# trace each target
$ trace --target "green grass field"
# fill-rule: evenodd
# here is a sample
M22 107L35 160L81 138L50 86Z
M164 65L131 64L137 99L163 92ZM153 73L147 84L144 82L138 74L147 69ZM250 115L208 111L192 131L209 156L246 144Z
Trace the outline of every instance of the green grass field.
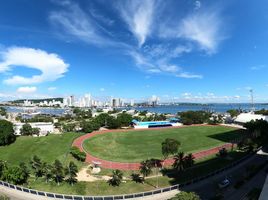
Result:
M36 155L46 162L51 163L56 159L58 159L62 162L66 162L70 159L69 150L74 139L82 134L74 133L68 133L60 135L49 135L45 137L36 137L24 136L18 137L16 141L12 144L7 146L0 146L0 160L6 160L9 164L13 165L17 165L21 162L28 163L33 156Z
M194 152L218 146L238 137L242 135L242 130L238 130L230 127L216 126L201 126L195 127L189 127L174 129L148 130L120 132L113 132L92 137L85 141L83 145L84 149L97 157L107 160L125 162L138 162L150 158L162 158L161 149L161 143L167 138L174 138L181 142L180 151L184 151L186 153Z

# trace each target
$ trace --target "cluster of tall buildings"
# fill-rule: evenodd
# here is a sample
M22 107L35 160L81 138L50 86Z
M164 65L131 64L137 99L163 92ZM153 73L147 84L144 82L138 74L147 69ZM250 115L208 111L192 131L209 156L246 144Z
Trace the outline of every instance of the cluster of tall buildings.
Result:
M119 98L115 98L111 97L110 101L101 101L93 99L91 95L90 94L86 94L82 97L77 99L73 95L63 99L63 107L102 107L125 107L123 106L130 105L125 103L124 99ZM134 101L133 99L130 103L131 106L134 106Z
M23 106L29 107L32 106L39 106L56 107L54 106L61 107L79 107L83 108L98 107L110 107L114 108L121 107L129 106L132 107L136 105L140 105L140 104L148 106L155 106L159 104L159 97L158 97L154 95L147 100L146 102L142 103L136 103L135 105L134 99L130 100L129 99L126 103L125 99L112 97L108 100L104 101L97 100L93 98L92 98L91 94L88 93L83 96L78 98L73 95L67 97L63 99L63 102L58 100L52 99L51 101L45 100L38 103L34 103L31 101L25 100L23 104Z

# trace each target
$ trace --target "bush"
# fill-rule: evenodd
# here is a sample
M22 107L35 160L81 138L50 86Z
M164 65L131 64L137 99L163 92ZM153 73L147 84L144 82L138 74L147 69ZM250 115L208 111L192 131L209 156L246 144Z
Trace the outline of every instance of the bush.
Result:
M84 162L86 158L86 153L85 152L81 152L79 148L77 147L71 147L70 154L79 161L83 161Z
M10 144L16 140L16 136L14 134L13 125L12 123L5 120L0 120L0 146L5 145L6 145Z
M182 123L186 125L197 124L202 124L209 121L210 115L211 117L211 113L203 111L188 111L184 112L181 112L177 114L181 117L180 118Z

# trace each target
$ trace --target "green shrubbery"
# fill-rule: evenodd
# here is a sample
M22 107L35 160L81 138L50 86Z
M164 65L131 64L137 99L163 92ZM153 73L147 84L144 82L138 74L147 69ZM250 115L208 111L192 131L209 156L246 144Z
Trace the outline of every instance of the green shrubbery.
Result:
M85 161L86 157L86 153L85 152L81 152L78 147L72 147L70 151L70 154L75 158L80 161Z
M16 136L14 135L13 124L11 122L4 120L0 120L0 146L5 145L7 145L15 141L16 140Z
M188 111L184 112L181 112L177 114L181 117L180 118L182 123L186 125L197 124L202 124L209 121L210 116L211 118L211 113L203 111Z

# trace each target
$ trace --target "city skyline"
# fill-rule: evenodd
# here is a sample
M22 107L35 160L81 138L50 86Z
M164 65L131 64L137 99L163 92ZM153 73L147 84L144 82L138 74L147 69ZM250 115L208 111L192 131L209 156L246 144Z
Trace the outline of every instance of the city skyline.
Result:
M241 0L233 1L163 1L159 0L133 1L115 1L107 3L106 1L56 1L58 0L32 2L27 0L1 3L0 12L0 101L29 98L64 97L71 95L82 96L86 93L94 94L94 98L101 99L113 96L136 101L149 99L153 95L159 97L161 102L235 103L242 102L250 102L250 90L254 89L254 102L268 102L268 82L266 76L268 69L266 54L267 50L267 23L268 17L265 7L268 3L257 4L253 1L245 2ZM20 12L23 6L28 12Z

